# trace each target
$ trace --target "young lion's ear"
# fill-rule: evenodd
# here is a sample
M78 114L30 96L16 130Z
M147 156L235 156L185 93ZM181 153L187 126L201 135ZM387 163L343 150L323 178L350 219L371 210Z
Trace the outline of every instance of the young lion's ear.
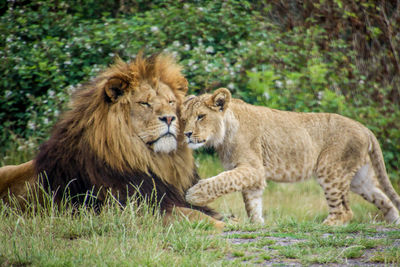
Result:
M228 106L231 99L231 94L229 90L225 88L220 88L216 90L211 97L209 103L208 103L210 108L220 111L225 111Z
M194 95L187 95L184 100L183 102L183 106L184 105L188 104L191 100L195 99L197 97Z
M105 92L108 97L110 101L115 102L117 101L119 97L123 95L128 86L128 82L125 81L120 78L116 77L112 77L106 82L105 87Z

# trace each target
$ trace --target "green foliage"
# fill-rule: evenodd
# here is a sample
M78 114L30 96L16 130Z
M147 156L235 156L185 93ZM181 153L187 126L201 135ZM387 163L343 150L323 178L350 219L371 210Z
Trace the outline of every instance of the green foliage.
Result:
M396 1L386 1L383 6L367 0L318 1L306 0L303 5L296 1L271 1L267 4L263 1L176 1L168 0L146 1L112 1L74 0L70 1L11 1L0 7L0 56L2 60L0 67L0 153L4 154L17 138L32 138L39 143L48 136L51 127L68 102L70 94L82 83L86 82L111 63L117 54L127 61L142 49L148 54L163 51L173 53L184 67L184 72L190 83L190 93L202 93L221 87L228 87L234 95L249 102L287 110L323 112L336 112L358 120L374 131L381 142L389 171L393 178L399 179L400 136L399 85L398 65L399 37L400 24L395 20Z

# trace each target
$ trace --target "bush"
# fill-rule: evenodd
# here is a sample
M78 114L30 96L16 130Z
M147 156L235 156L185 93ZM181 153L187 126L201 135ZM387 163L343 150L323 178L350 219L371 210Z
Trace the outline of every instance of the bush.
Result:
M268 5L263 1L132 1L104 1L94 4L94 0L75 0L71 1L9 1L6 6L0 6L0 54L2 61L0 68L3 78L0 82L0 153L4 154L12 142L20 137L40 141L48 136L50 127L68 102L70 93L81 83L87 81L112 62L116 55L128 60L143 48L147 54L163 51L173 53L184 67L184 72L190 83L190 93L203 93L222 86L230 88L234 95L251 103L265 105L275 108L300 111L336 112L358 120L374 131L382 145L386 162L392 177L399 180L400 172L397 160L400 156L400 117L396 63L400 28L395 11L398 5L393 1L386 1L383 7L366 0L356 2L352 0L328 2L301 1L270 1ZM374 10L385 16L375 16Z

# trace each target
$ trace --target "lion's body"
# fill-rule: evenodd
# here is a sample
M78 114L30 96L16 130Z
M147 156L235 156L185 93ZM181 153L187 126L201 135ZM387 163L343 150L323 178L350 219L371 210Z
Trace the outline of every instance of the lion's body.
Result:
M343 224L352 218L348 197L350 189L359 194L382 210L388 222L399 222L400 199L391 185L387 176L380 147L372 132L359 123L337 114L317 113L301 113L281 111L247 104L242 101L234 99L230 101L230 92L225 89L219 89L212 95L204 95L188 100L183 111L185 122L185 132L189 145L195 148L205 145L215 147L226 171L214 177L201 181L187 192L186 199L193 204L205 204L224 194L236 191L242 192L248 216L255 222L262 222L262 196L267 180L279 182L296 182L315 176L323 189L330 209L326 224ZM383 191L377 186L379 181ZM393 205L392 201L396 204L397 208Z
M145 59L138 55L135 61L129 64L119 61L104 72L92 82L75 93L69 110L64 113L54 127L50 139L40 146L39 152L33 161L17 166L0 168L0 188L3 196L6 190L18 195L25 191L20 187L12 188L13 181L34 181L38 174L44 174L43 187L52 191L56 200L60 200L65 192L72 196L72 202L86 203L86 194L90 193L97 196L96 204L101 204L105 200L107 192L111 192L123 204L129 196L140 193L144 199L157 201L163 211L170 213L173 208L181 208L181 212L185 214L198 211L188 210L191 206L184 200L184 192L198 180L191 151L184 142L179 117L181 102L187 90L187 82L181 73L181 68L168 56L161 55ZM195 209L214 214L208 207L195 207ZM218 222L205 215L208 219L218 224Z

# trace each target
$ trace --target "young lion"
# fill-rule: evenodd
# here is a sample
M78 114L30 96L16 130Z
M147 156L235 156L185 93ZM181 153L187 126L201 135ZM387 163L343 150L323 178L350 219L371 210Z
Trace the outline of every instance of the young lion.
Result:
M328 225L339 225L350 221L353 215L349 203L349 189L375 205L383 212L386 220L390 223L399 223L400 198L393 188L387 175L380 147L376 138L371 131L359 123L337 114L319 113L302 113L282 111L251 105L237 99L231 99L231 94L226 88L220 88L211 95L207 94L187 99L184 105L183 114L186 139L191 148L196 149L202 146L211 146L215 148L226 170L217 176L202 180L187 191L185 200L196 205L203 205L222 195L241 190L247 213L253 222L262 223L262 196L266 183L266 179L278 182L297 182L315 176L324 191L329 208L329 214L324 223Z

